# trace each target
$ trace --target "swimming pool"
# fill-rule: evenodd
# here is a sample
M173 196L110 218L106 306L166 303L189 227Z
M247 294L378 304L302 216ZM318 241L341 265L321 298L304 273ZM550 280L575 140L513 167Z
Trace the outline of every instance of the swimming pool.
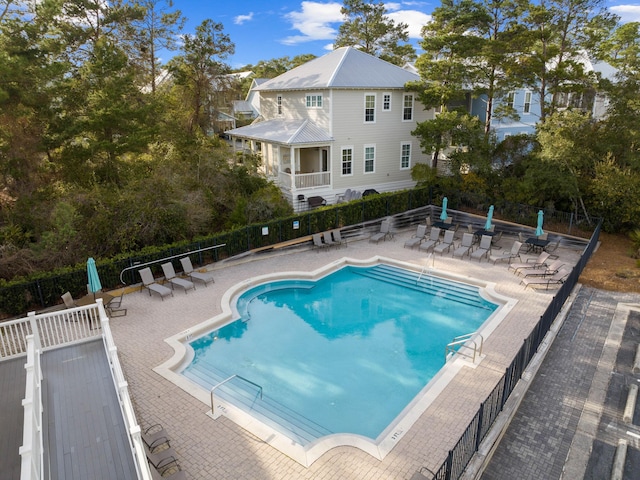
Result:
M260 424L258 435L278 447L273 431L277 432L286 454L304 464L309 464L322 453L336 444L354 445L380 458L386 455L420 412L425 409L425 393L435 381L455 374L455 369L443 373L445 346L456 336L475 331L495 314L504 301L496 296L489 301L486 288L443 279L430 274L376 263L369 265L333 265L313 278L279 279L242 285L229 295L233 308L225 323L209 324L208 332L202 327L183 334L186 354L172 369L208 392L216 385L215 396L217 415L227 415L242 426ZM303 458L291 451L292 445L303 449Z

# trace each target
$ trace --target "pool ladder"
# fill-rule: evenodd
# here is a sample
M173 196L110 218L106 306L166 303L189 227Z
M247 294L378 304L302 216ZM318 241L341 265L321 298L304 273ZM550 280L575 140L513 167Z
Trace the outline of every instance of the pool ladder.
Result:
M432 252L427 255L427 263L422 269L416 281L416 285L418 285L425 272L430 271L434 268L435 264L435 258L433 254L433 252ZM428 265L429 259L433 260L431 266Z
M211 405L211 409L212 415L215 419L215 416L214 391L219 387L230 381L235 378L237 378L258 388L259 390L260 399L264 398L263 397L263 390L262 386L243 377L239 375L235 374L222 381L212 387L210 391Z
M477 357L481 357L484 341L482 335L473 332L465 335L459 336L454 338L453 341L446 346L445 355L445 362L456 353L471 359L474 364ZM470 350L471 352L462 351L462 349ZM479 338L479 345L478 343L475 337ZM470 345L466 344L470 342Z

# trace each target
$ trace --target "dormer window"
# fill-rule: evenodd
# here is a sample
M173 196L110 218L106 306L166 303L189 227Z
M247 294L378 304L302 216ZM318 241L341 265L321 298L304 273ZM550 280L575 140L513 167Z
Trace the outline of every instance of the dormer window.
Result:
M306 107L309 108L322 108L323 102L323 98L321 94L310 94L306 95Z

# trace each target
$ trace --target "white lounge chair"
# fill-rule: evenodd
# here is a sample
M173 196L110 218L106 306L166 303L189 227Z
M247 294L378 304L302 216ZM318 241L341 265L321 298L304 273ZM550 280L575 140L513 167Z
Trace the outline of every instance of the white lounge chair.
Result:
M173 289L176 285L184 289L185 293L190 289L195 289L195 284L188 280L178 277L177 276L172 263L168 262L161 265L165 276L165 279L169 281Z
M380 231L372 235L369 240L371 242L377 243L381 240L386 240L387 236L391 235L390 224L388 220L383 220L380 225Z
M416 233L415 233L405 242L404 247L413 248L421 244L425 237L426 233L427 225L418 225L416 229Z
M329 246L323 242L321 233L317 233L312 235L313 241L313 245L314 249L318 249L318 250Z
M190 257L185 257L180 259L181 264L184 272L191 280L196 280L206 284L210 282L213 283L215 282L214 277L210 274L201 272L194 270Z
M548 265L541 268L523 268L519 269L518 273L525 277L548 277L553 275L559 271L565 264L561 259L557 259Z
M546 252L542 251L535 259L528 259L527 261L519 263L511 263L508 269L513 270L516 275L520 269L527 268L542 268L546 266L546 262L550 255Z
M542 278L538 277L530 278L522 278L521 284L525 285L525 289L530 286L533 288L545 287L543 288L548 289L553 286L557 286L563 283L571 272L567 269L561 267L555 274L550 277Z
M484 234L481 238L480 244L478 248L472 252L471 251L470 257L475 259L476 257L480 262L483 257L488 257L491 250L491 245L492 237Z
M332 232L333 239L337 244L347 246L347 240L346 238L342 238L340 229L333 229Z
M169 288L156 282L151 271L149 267L147 267L138 271L142 280L144 288L148 288L150 297L153 291L159 294L163 300L165 296L172 295L173 297L173 291Z
M522 242L518 241L514 241L510 251L503 251L498 254L494 254L492 251L489 255L489 260L494 262L494 264L498 261L506 260L510 262L515 258L520 258L520 251L522 247Z
M464 233L460 245L455 249L453 253L453 257L458 257L462 258L466 255L469 255L471 249L473 244L474 239L474 235L469 233Z
M339 245L339 243L334 241L332 237L332 235L330 231L326 231L322 233L324 242L326 245L330 247Z

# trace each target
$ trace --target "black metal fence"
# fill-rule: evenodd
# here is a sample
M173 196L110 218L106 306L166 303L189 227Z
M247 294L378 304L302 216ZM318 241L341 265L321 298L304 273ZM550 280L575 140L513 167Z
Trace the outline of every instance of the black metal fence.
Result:
M544 338L578 281L580 275L594 251L599 239L602 221L599 221L580 259L565 282L561 286L557 293L529 336L524 341L522 346L500 381L482 404L457 443L449 452L447 458L440 467L433 475L432 479L443 480L455 480L460 477L498 416L503 409L506 402Z

